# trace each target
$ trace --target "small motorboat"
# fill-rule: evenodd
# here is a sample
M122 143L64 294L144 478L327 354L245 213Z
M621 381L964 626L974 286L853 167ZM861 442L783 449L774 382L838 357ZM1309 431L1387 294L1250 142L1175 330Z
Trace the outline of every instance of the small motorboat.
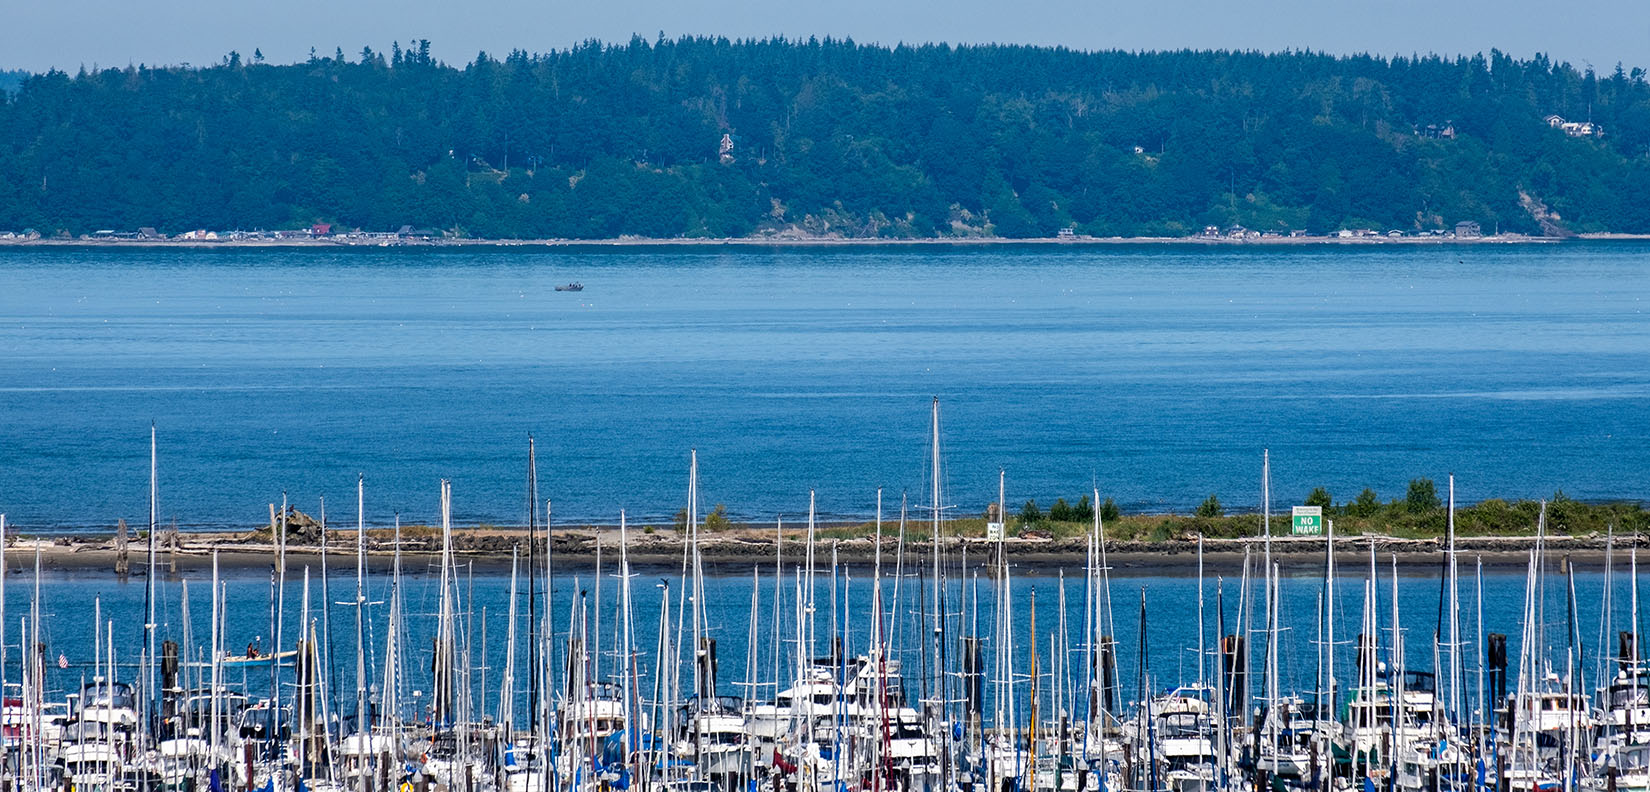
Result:
M584 288L581 282L572 282L564 285L558 285L554 287L556 292L581 292Z
M246 655L224 655L219 662L221 667L232 668L267 668L278 662L284 667L291 667L298 653L295 649L273 654L264 654L250 653ZM199 663L194 665L209 666L209 663Z

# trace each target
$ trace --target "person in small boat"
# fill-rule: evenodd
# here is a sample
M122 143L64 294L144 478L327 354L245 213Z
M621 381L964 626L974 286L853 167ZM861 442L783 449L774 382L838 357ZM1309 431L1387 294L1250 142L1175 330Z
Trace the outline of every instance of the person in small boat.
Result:
M246 650L246 656L251 659L255 659L260 656L258 650L254 643L249 643Z

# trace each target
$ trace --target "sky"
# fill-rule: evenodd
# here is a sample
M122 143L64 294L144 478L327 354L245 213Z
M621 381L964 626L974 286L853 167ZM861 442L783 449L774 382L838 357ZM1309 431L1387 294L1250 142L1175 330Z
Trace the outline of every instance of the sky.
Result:
M340 46L353 61L364 45L387 52L392 41L430 39L435 57L453 63L469 62L480 50L501 56L515 48L539 53L591 39L622 42L633 36L721 35L730 37L837 36L868 43L993 42L1127 50L1195 48L1306 49L1342 54L1471 54L1496 48L1520 58L1543 52L1555 59L1608 72L1617 63L1650 68L1650 0L1129 0L831 0L822 3L781 0L205 0L18 0L0 14L0 69L46 70L136 64L210 64L234 50L248 56L259 48L271 63L307 59L311 48L328 55Z

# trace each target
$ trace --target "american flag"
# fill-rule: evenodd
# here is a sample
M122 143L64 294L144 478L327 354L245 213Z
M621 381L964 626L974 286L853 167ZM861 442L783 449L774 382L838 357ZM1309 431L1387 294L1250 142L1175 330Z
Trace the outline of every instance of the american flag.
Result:
M67 669L69 666L69 662L64 654L60 653L59 657L57 660L57 664L60 669Z

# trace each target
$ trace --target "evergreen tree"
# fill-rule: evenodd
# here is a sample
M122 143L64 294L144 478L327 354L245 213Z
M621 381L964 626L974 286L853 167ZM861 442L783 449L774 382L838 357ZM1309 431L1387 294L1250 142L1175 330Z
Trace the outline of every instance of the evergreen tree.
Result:
M82 233L97 229L296 228L324 219L345 228L431 227L490 237L724 237L788 230L859 237L1049 236L1068 226L1089 234L1184 236L1211 225L1275 232L1356 228L1444 231L1461 221L1522 233L1650 232L1650 85L1642 68L1620 68L1605 76L1540 57L1394 57L1216 51L1090 52L1004 45L885 47L835 40L637 39L621 44L589 43L543 54L479 55L461 67L435 61L427 39L348 62L342 51L290 65L268 65L256 48L249 67L236 52L203 68L138 66L28 75L0 72L0 218L13 225ZM1571 137L1542 120L1550 114L1598 123L1604 135ZM729 159L719 156L724 133L735 145ZM1531 216L1536 202L1550 210L1545 221Z

